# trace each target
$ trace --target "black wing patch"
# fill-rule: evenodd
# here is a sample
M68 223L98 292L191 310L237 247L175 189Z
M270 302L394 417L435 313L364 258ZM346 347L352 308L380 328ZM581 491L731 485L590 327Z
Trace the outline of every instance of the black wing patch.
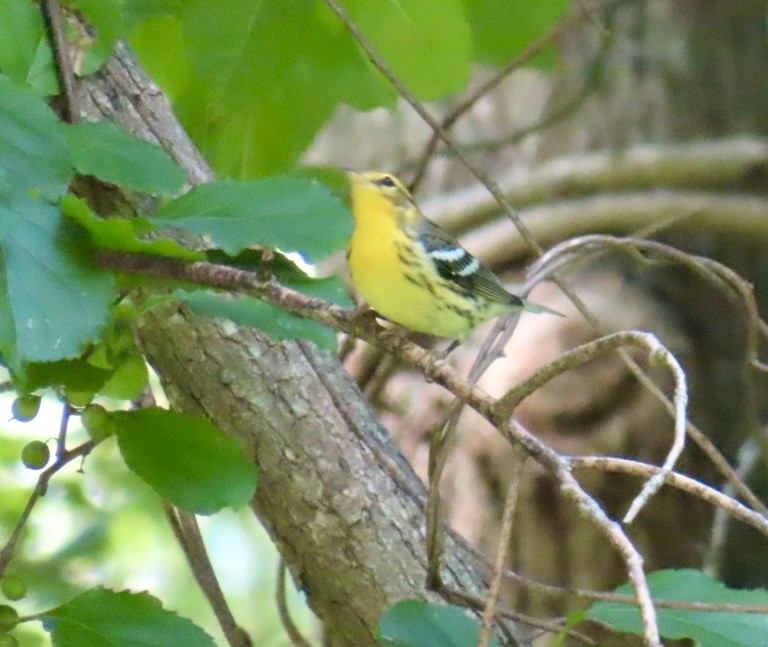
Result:
M470 296L481 297L495 302L523 306L522 300L506 291L492 272L467 251L431 222L426 221L419 234L419 241L432 261L439 276L447 281L464 289Z

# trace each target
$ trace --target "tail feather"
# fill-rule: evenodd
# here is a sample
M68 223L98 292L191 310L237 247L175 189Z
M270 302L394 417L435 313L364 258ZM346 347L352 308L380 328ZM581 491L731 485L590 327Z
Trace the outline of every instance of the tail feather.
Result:
M563 317L567 316L562 313L542 305L529 301L525 299L521 299L523 306L523 310L534 313L544 313Z

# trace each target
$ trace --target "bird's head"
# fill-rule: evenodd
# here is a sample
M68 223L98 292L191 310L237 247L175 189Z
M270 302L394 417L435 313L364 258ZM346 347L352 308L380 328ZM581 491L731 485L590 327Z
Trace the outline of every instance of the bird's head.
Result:
M391 174L383 172L371 171L359 173L349 171L349 175L351 180L353 201L364 201L384 198L388 202L399 209L413 204L413 199L401 181Z

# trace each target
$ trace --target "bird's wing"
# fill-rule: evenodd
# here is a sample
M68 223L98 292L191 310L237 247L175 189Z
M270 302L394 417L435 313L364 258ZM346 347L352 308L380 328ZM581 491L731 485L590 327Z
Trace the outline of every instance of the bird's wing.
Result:
M425 220L419 225L418 240L432 262L439 276L460 286L475 296L504 304L523 306L523 301L505 290L495 275L466 250L453 238L429 220Z

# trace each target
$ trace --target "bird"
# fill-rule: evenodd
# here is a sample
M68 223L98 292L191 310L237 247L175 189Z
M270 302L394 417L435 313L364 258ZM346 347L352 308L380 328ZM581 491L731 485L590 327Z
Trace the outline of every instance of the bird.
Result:
M353 286L377 315L410 330L460 342L479 324L500 315L523 310L540 313L561 314L544 306L527 301L507 291L494 273L473 256L445 231L425 217L404 184L390 173L376 171L358 172L348 171L351 185L351 199L354 224L347 251L347 262Z

